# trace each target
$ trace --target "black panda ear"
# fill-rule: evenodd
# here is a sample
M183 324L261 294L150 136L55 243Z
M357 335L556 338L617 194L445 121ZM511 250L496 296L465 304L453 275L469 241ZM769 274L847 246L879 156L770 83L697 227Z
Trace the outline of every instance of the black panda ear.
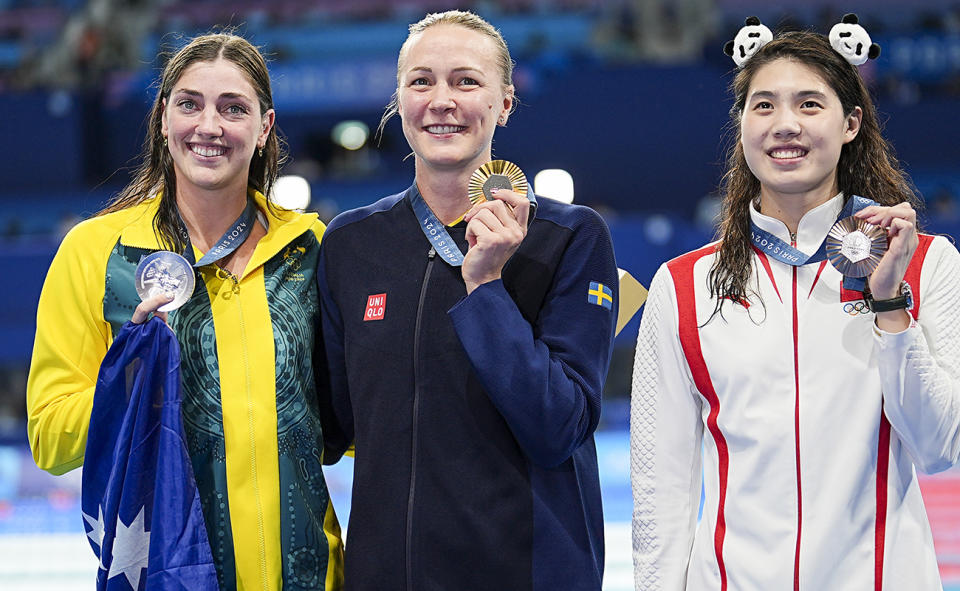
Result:
M841 22L847 24L858 24L858 18L856 14L852 13L847 13L842 18Z
M761 23L760 19L756 16L751 16L745 19L745 25L750 26L756 26L761 24Z
M734 52L734 41L730 40L725 43L723 47L723 52L728 56L732 57Z
M867 53L869 59L874 59L878 58L881 52L881 48L879 44L874 43L870 45L868 51L868 55Z

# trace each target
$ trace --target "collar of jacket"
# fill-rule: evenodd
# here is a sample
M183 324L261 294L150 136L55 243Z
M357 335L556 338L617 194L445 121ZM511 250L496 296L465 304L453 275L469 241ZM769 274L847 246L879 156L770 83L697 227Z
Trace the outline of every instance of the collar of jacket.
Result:
M252 269L268 260L279 252L292 240L316 224L319 216L315 213L302 214L278 208L273 212L266 206L266 198L259 192L249 188L249 195L256 201L258 208L267 221L267 233L259 242L247 268ZM155 197L130 208L130 222L121 230L120 243L125 246L153 250L160 250L161 246L153 228L153 221L160 205L160 192Z
M805 213L798 224L796 248L805 253L813 253L817 251L835 222L844 205L844 194L841 192L829 200ZM752 222L762 229L781 239L787 244L791 244L791 236L788 228L781 220L760 213L751 202L749 209Z

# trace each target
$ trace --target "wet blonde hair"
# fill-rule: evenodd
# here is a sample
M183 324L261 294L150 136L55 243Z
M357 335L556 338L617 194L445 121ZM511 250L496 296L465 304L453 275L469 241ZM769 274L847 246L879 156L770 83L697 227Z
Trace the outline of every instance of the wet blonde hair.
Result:
M513 85L512 74L515 65L510 55L508 47L500 32L487 21L474 13L468 11L452 10L449 11L429 14L419 21L410 25L408 36L401 47L398 55L397 68L397 86L384 112L376 133L381 136L387 121L399 112L399 88L401 80L401 70L411 43L415 37L430 27L437 25L456 25L485 35L494 41L497 55L497 64L501 72L501 84L504 89ZM516 101L514 96L514 106Z

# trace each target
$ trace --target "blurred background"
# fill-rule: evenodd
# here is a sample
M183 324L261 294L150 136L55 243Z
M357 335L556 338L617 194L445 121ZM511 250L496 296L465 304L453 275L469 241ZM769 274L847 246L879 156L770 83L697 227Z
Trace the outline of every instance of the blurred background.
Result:
M89 588L97 566L83 534L79 509L79 471L55 479L35 468L26 447L24 393L35 325L35 308L45 273L63 234L78 221L93 214L127 181L138 154L164 51L174 50L195 34L232 26L269 55L279 128L288 140L291 159L283 173L304 178L310 197L307 207L325 218L406 188L412 180L413 162L396 117L377 142L373 135L395 85L396 56L409 24L428 12L457 8L472 9L500 28L517 63L515 82L520 104L507 127L496 132L494 155L517 162L531 180L543 169L566 171L558 186L543 177L533 182L537 193L560 196L559 190L602 213L611 228L619 264L646 286L661 262L711 240L718 206L716 191L725 151L733 62L720 50L751 14L773 29L810 28L826 34L845 12L855 12L883 53L862 67L885 123L885 132L927 203L926 230L956 236L960 232L958 118L960 111L960 1L949 0L809 0L801 4L760 0L513 0L450 3L437 0L212 0L0 0L0 276L6 284L0 306L0 576L4 589ZM598 440L607 523L607 589L631 589L628 411L633 346L638 327L635 318L617 339ZM960 590L960 475L951 471L922 481L946 588ZM330 471L330 484L343 522L349 513L350 463Z

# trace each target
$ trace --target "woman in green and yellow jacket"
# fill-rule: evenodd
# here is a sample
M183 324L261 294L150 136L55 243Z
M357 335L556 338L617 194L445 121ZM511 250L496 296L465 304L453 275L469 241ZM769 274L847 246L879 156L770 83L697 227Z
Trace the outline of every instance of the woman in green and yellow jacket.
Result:
M291 590L340 589L342 581L342 541L321 469L323 439L314 376L319 315L315 272L324 225L313 215L283 210L266 201L284 156L277 134L268 72L260 52L245 40L231 34L197 36L167 62L149 120L143 160L130 185L99 215L76 226L64 239L48 273L38 307L37 331L27 390L28 434L35 461L42 468L58 475L82 465L98 370L116 332L127 321L141 322L171 297L163 295L141 302L134 288L134 271L141 258L158 250L173 250L196 262L196 289L187 303L166 318L181 344L184 427L221 589Z

